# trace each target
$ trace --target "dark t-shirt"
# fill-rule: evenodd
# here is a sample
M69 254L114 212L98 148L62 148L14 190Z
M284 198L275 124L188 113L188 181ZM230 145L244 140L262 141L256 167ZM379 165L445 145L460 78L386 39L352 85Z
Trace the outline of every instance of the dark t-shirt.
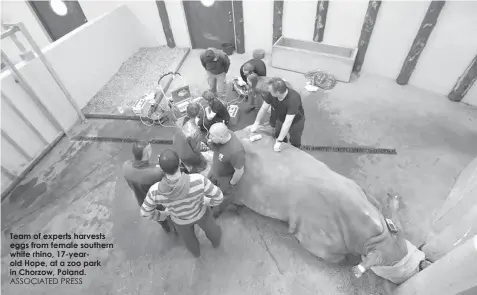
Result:
M227 109L223 103L217 99L216 100L215 98L210 107L213 112L216 113L215 119L218 120L224 120L228 122L230 119L230 115Z
M283 123L287 115L295 115L294 119L292 123L293 124L304 118L304 110L303 108L300 94L296 91L292 89L288 88L288 93L283 101L279 101L278 98L274 97L269 93L263 97L264 101L271 105L275 112L277 120Z
M173 136L173 148L176 152L183 163L188 166L195 166L200 165L202 161L202 157L200 151L200 143L203 141L201 132L198 126L191 121L187 118L186 118L185 122L181 128L177 128Z
M142 205L150 187L154 184L162 180L165 174L160 168L155 167L149 163L145 163L141 161L137 161L129 160L124 163L122 168L123 174L128 184L133 191L136 197L137 201L140 207Z
M233 132L231 132L231 139L227 143L223 144L209 144L210 148L214 151L213 164L213 173L217 176L232 176L236 169L241 169L245 164L245 151L243 145Z
M259 76L266 76L266 66L264 62L262 60L258 59L252 59L242 65L240 69L240 75L244 82L247 82L247 75L244 74L243 69L243 68L246 63L250 63L254 68L252 71L252 73L254 73L258 75Z

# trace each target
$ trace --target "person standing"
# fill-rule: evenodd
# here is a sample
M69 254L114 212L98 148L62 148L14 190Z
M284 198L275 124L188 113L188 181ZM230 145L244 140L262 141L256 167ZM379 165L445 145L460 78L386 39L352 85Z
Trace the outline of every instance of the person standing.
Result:
M226 75L229 69L230 65L230 61L228 56L221 50L213 48L207 48L200 56L200 60L202 65L206 71L207 75L208 83L210 90L216 94L221 98L225 98L226 88Z
M218 206L223 200L223 192L209 180L200 174L186 174L180 171L180 160L177 154L173 151L168 149L161 153L159 160L159 164L161 168L165 173L165 177L160 182L155 184L150 188L144 201L141 207L141 216L155 220L165 220L169 215L172 220L179 235L183 239L188 250L196 257L200 257L200 246L194 231L195 223L205 232L208 239L211 241L214 248L220 247L221 233L221 229L213 217L209 206ZM166 209L164 212L156 209L158 205L163 205Z
M198 173L207 168L207 161L201 152L205 144L205 140L198 125L199 118L198 117L200 110L198 103L192 102L188 104L186 109L187 115L184 120L181 128L180 126L173 136L173 149L175 150L179 157L186 167L191 168L190 173Z
M134 158L133 160L129 160L124 163L122 167L123 176L134 193L139 206L142 205L150 187L156 183L162 180L165 174L162 170L150 162L152 151L150 143L143 141L133 143L132 151ZM158 222L167 233L171 232L170 219ZM157 210L164 210L164 206L158 206Z
M274 136L276 139L273 149L277 152L281 151L281 144L284 142L288 142L287 137L289 133L290 139L290 143L297 148L301 148L301 139L305 124L305 115L300 94L296 91L287 86L286 82L283 79L275 77L269 81L269 94L263 97L264 101L256 117L254 124L252 125L251 132L256 132L265 114L270 107L275 111L276 120Z
M227 184L225 184L225 198L221 205L214 209L214 217L217 217L226 210L229 205L234 201L233 196L229 196L229 193L233 188L241 179L245 170L245 150L243 145L233 132L229 130L225 124L221 123L217 123L211 126L208 144L209 148L214 152L212 167L212 177L216 179L227 180Z
M262 60L257 58L253 58L242 65L240 69L240 75L243 81L247 83L249 89L248 93L247 98L249 105L245 112L249 112L253 110L260 106L261 100L261 93L257 91L257 85L260 77L266 77L266 65Z
M207 131L211 128L212 125L218 122L222 122L226 125L228 125L230 119L230 115L228 111L226 106L220 101L212 91L208 90L203 92L202 97L206 100L208 105L205 109L205 113L199 122L199 126L200 126L202 130Z

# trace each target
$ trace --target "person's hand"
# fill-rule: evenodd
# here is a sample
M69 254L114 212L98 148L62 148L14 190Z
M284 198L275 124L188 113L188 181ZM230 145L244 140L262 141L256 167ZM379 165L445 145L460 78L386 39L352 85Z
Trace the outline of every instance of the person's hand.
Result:
M229 185L228 187L223 190L223 194L226 195L230 195L232 191L233 188L234 187Z
M278 141L276 141L273 148L275 152L280 152L281 150L281 145L282 143Z
M203 205L204 204L206 206L210 206L210 203L211 199L206 197L204 197Z
M259 124L255 123L251 126L250 132L251 130L251 133L255 133L259 128Z
M352 268L353 275L354 274L357 278L361 277L364 272L363 271L363 267L361 265L357 265Z
M206 143L201 142L200 145L199 150L200 148L201 153L202 152L209 150L209 148Z

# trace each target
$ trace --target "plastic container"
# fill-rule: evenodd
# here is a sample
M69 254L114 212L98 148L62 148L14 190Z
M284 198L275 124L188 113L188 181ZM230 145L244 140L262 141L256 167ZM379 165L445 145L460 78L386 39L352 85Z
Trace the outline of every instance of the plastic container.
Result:
M253 51L253 58L256 59L263 59L265 56L265 50L261 49L257 49Z
M234 44L230 43L223 43L222 46L222 50L228 55L232 55L234 51L235 47L234 49Z

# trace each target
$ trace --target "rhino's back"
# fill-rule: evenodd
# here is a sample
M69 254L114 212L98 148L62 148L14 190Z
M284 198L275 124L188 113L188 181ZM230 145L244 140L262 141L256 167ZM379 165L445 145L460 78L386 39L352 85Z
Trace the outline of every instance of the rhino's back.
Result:
M291 213L295 214L300 221L301 241L312 252L321 257L330 251L347 252L357 252L369 237L379 234L382 230L379 212L367 199L361 188L353 181L333 171L326 165L305 152L290 146L279 153L273 151L274 138L266 135L259 141L251 143L248 139L248 134L244 131L238 131L238 136L243 142L246 153L246 171L243 178L240 182L241 189L240 194L245 205L260 214L287 221Z

